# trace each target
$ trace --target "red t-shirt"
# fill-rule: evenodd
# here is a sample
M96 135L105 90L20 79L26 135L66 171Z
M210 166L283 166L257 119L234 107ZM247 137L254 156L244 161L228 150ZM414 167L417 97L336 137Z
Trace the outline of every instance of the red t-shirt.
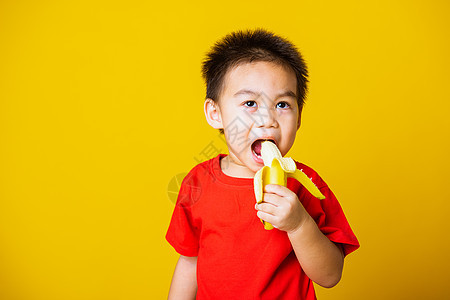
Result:
M265 230L254 209L255 199L252 178L238 178L225 175L220 168L220 161L225 155L221 154L194 167L184 179L181 186L166 238L179 254L186 256L198 256L197 265L197 299L316 299L313 283L303 271L296 257L286 233L277 229ZM296 162L298 168L308 175L326 197L323 201L311 195L296 179L288 178L287 187L295 193L305 208L315 221L322 232L332 241L341 245L346 255L358 248L359 244L348 223L339 203L332 192L315 171L301 163Z

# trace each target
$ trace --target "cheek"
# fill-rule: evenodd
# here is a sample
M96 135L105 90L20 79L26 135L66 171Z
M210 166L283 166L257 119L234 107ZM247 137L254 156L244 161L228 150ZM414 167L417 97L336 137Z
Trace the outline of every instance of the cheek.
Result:
M289 132L295 132L297 131L298 121L299 120L297 116L293 115L288 115L283 118L283 123L282 125L284 129L284 131Z
M283 133L282 131L283 141L283 145L286 150L286 153L291 148L294 143L296 137L297 129L297 118L289 118L291 119L287 120L283 127Z
M243 148L248 146L250 142L249 132L250 126L246 121L241 118L236 117L226 121L224 125L224 134L228 144L230 148L231 147L236 151L241 151Z
M230 111L223 115L224 125L224 131L234 135L238 134L240 135L247 134L247 133L251 127L251 119L248 114L244 113L240 111Z

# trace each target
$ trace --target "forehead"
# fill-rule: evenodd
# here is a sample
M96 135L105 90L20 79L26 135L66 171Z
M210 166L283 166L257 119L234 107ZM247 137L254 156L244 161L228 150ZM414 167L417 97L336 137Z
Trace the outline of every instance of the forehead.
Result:
M247 92L251 91L255 93L267 95L269 97L282 94L285 95L297 97L297 81L295 73L290 67L283 65L279 63L263 61L250 62L252 63L247 62L239 64L229 69L225 75L223 87L223 96L227 98L245 94Z

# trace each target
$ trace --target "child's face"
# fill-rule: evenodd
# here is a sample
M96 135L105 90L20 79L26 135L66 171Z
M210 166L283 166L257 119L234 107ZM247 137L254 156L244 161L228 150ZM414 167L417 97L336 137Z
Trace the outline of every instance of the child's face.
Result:
M224 89L218 102L214 104L217 110L216 116L218 120L213 127L223 129L229 152L229 167L237 167L236 170L242 170L243 165L253 173L257 171L264 165L260 155L260 145L262 140L269 139L275 142L283 156L287 153L294 143L296 132L300 126L300 113L296 97L297 81L295 74L292 70L272 62L258 61L250 63L241 64L227 72L224 83Z

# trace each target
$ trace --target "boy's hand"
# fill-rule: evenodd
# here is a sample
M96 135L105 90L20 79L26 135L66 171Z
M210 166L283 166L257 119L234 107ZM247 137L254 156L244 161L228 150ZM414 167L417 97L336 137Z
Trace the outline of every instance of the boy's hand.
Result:
M257 211L257 216L261 219L272 224L274 227L289 233L294 232L300 228L306 219L310 217L299 200L296 194L286 187L280 185L270 184L265 186L264 192L264 203L254 205Z

